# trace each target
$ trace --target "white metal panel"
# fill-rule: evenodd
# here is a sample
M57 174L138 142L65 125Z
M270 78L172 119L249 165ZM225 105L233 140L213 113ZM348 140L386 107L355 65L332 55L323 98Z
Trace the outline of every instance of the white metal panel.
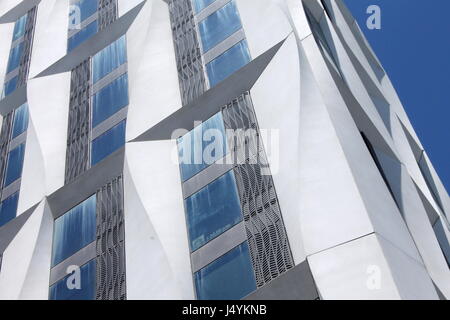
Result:
M127 34L127 47L130 103L129 107L127 125L127 140L133 139L181 107L181 100L173 42L167 3L158 0L147 2L130 28Z
M175 141L154 141L156 142L128 143L126 151L125 190L125 210L127 278L128 299L194 299L190 256L179 168L176 158L172 159L176 146Z
M364 211L369 217L375 231L381 234L406 252L412 257L418 257L410 236L386 187L372 159L356 125L355 120L350 113L336 84L324 63L314 38L309 37L301 41L316 80L338 139L343 151L357 189L358 197L363 201ZM336 158L331 157L325 157L334 163ZM329 194L336 194L336 191L329 190ZM386 149L389 151L393 147Z
M64 185L67 142L67 138L69 111L70 89L70 83L71 73L67 72L46 77L33 79L28 82L27 90L30 118L35 130L42 156L45 176L45 194L49 195ZM51 88L51 94L47 91Z
M38 240L39 231L41 230L42 218L44 213L45 203L42 201L5 251L3 255L2 268L0 275L0 300L18 300L22 291L22 288L26 280L36 248L36 244ZM40 271L50 273L50 268ZM44 285L48 287L48 282Z
M35 28L35 29L29 76L30 79L34 77L67 54L67 41L69 17L69 1L51 0L42 0L38 7Z
M31 118L30 119L27 132L27 139L25 149L21 182L20 192L17 211L17 216L41 201L45 196L45 172L44 161L38 138Z
M32 259L31 259L28 271L20 294L19 299L24 300L47 300L49 293L49 282L51 263L53 228L54 219L48 203L44 200L36 210L43 210L40 222L40 229L36 241Z
M329 300L344 300L353 299L357 300L372 299L401 299L400 294L379 242L375 234L374 233L313 255L308 257L309 264L316 284L322 299Z
M250 52L253 58L257 57L288 36L289 33L292 32L292 28L285 14L278 4L279 1L273 0L235 0L247 40Z
M139 4L145 1L146 0L118 0L118 17L120 17L135 7ZM164 0L147 0L147 2L157 1L161 2Z
M23 0L2 0L0 3L0 17L2 16L15 7Z

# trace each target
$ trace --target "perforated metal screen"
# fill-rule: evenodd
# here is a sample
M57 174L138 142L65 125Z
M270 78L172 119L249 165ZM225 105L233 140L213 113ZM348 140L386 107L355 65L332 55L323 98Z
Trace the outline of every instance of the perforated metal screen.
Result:
M90 59L87 59L72 70L69 109L68 134L66 158L66 165L65 180L66 184L72 181L89 168L89 149L91 120L90 119L91 108L90 97L90 80L91 76L90 63Z
M34 34L35 23L37 11L37 7L34 7L28 11L27 19L24 36L24 52L21 58L19 68L18 83L18 87L19 87L27 83L30 61L31 57L33 40Z
M259 142L260 133L250 95L247 91L222 109L226 129L241 129L246 130L251 129L255 130L255 135L243 135L233 136L234 141L228 143L233 146L234 152L245 152L245 161L241 161L234 169L249 246L258 288L262 286L293 267L294 263L285 229L279 204L272 177L268 172L267 161L263 144ZM261 169L264 168L264 175Z
M97 252L97 279L96 300L126 300L126 294L125 252L124 216L123 195L123 177L119 176L97 191L97 240L96 244Z
M98 5L98 22L99 30L102 30L117 19L118 13L117 0L99 0Z
M81 174L90 168L90 145L91 119L91 105L90 96L92 83L91 78L91 58L84 61L72 70L71 83L69 112L68 131L65 180L66 184L71 182ZM98 5L98 20L99 30L103 29L116 20L118 15L117 4L117 0L99 0Z
M183 105L188 104L204 93L206 84L201 53L194 17L192 5L190 0L171 0L169 3L170 14L175 50L180 87Z
M0 190L2 190L3 183L7 162L8 152L11 133L12 127L13 115L14 111L9 112L3 119L3 121L0 136Z

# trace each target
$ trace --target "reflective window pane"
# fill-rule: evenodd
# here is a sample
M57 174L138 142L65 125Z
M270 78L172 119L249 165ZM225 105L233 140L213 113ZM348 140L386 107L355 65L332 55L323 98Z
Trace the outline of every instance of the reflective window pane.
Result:
M245 65L251 60L249 51L247 46L247 42L244 40L235 45L219 56L207 64L207 71L209 79L210 84L211 88Z
M243 220L238 196L236 183L233 170L228 172L185 200L185 204L187 215L187 220L191 250L194 251Z
M14 115L13 127L12 138L16 137L27 130L28 124L28 120L29 116L28 111L28 106L29 105L25 104L15 110Z
M17 147L9 152L5 179L4 186L7 186L21 177L22 170L23 166L24 155L25 149L25 144L22 144Z
M0 227L1 227L16 217L18 204L19 192L16 192L11 196L4 200L0 203Z
M91 164L94 165L102 160L115 151L122 147L125 143L125 132L126 124L124 120L117 125L106 132L92 142L92 155Z
M250 258L248 244L244 242L221 257L208 265L194 274L194 278L197 296L198 300L238 300L243 298L252 292L256 290L256 283Z
M226 5L209 16L200 22L198 25L201 37L203 48L203 52L206 52L230 36L241 28L241 23L238 11L233 0Z
M199 12L208 6L216 0L193 0L194 5L195 9L195 12Z
M6 96L7 96L14 92L17 86L18 78L18 76L16 76L4 84L4 88L3 95Z
M20 38L24 35L26 26L27 19L28 15L26 13L25 15L18 19L15 24L13 34L13 41L14 41Z
M98 5L98 1L96 0L81 0L74 4L73 5L72 9L71 7L70 17L77 21L75 24L81 23L81 22L85 20L91 16L97 11ZM80 16L79 19L76 17L77 13L78 11Z
M127 61L126 50L126 40L125 36L123 36L117 40L113 43L98 53L93 57L93 79L94 83L95 83L109 73L125 63Z
M81 265L80 272L80 289L70 289L67 282L72 280L68 278L72 275L71 274L60 280L50 287L50 291L49 300L95 300L96 286L96 260L94 259L82 266Z
M115 80L95 94L93 98L93 127L97 126L97 125L111 116L115 113L129 104L128 89L128 77L126 73Z
M97 33L98 29L98 25L97 20L95 20L87 26L68 39L68 50L69 52L82 43L90 38Z
M22 55L24 47L24 41L19 44L11 49L9 57L7 69L7 73L8 73L14 70L19 67L20 62Z
M204 169L211 164L224 157L227 153L227 140L221 111L182 137L178 141L178 148L180 163L180 168L182 180L185 181Z
M52 267L63 261L87 245L95 240L96 234L96 196L94 195L86 200L55 220L54 227L52 257Z

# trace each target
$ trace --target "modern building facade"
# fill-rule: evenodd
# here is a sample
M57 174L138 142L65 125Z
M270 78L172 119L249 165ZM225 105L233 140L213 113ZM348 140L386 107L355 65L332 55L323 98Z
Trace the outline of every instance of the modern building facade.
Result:
M416 134L385 71L341 0L3 0L0 4L0 69L2 125L0 135L0 299L103 300L144 299L310 299L448 299L450 295L450 200Z

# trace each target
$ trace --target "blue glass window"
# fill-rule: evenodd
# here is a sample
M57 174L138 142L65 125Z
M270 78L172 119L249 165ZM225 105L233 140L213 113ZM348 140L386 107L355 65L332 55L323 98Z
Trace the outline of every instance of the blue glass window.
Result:
M24 143L9 152L7 165L6 172L6 176L4 186L7 186L21 177L25 150L25 145Z
M72 275L68 275L64 278L60 280L50 287L50 300L95 300L96 284L96 263L95 259L80 267L80 289L70 289L67 282L73 280L68 278Z
M85 20L91 16L97 11L98 5L97 0L81 0L76 3L75 3L71 9L70 16L71 17L75 19L75 15L76 15L78 10L74 7L78 7L80 14L80 19L79 21L80 23Z
M243 298L252 292L256 290L256 282L250 258L248 244L245 242L211 263L194 274L194 278L197 296L198 300L238 300Z
M236 183L233 171L228 172L185 200L185 204L187 215L187 220L191 250L194 251L241 221L242 217L240 202L237 191Z
M249 51L247 46L247 42L244 40L235 45L219 56L207 64L207 71L209 79L210 84L211 88L245 65L251 60Z
M95 20L84 28L82 29L70 38L68 40L68 51L71 51L76 47L96 34L98 30L98 25L97 20Z
M91 164L94 165L102 160L115 151L122 147L125 143L125 132L126 124L125 120L124 120L97 138L92 142L92 155Z
M117 40L113 43L96 54L93 58L93 82L95 83L109 73L125 63L127 61L126 50L126 40L125 36L123 36Z
M178 141L178 148L180 163L181 178L184 182L189 179L216 161L224 157L227 153L227 140L221 111L182 137Z
M63 261L95 240L96 234L96 195L92 196L63 215L55 220L54 229L52 255L52 267Z
M128 105L129 101L128 92L128 77L126 73L115 80L95 94L93 98L93 127L97 126L100 123L121 109Z
M216 0L193 0L195 9L195 12L199 12L208 6L213 2Z
M0 203L0 227L4 225L16 217L17 210L18 204L19 192L17 192L12 195L4 200Z
M28 106L26 103L21 106L15 110L14 115L12 138L16 137L27 130L28 124L28 120L29 116L28 111Z
M24 35L28 14L25 14L25 15L18 19L15 24L13 34L13 41L14 41L20 38Z
M240 29L241 29L241 23L237 8L233 0L223 7L207 17L198 24L203 47L203 53L208 51Z
M8 96L10 94L15 91L17 84L18 80L18 76L16 76L4 84L4 90L3 94L4 96Z
M19 44L11 49L9 57L7 69L7 73L8 73L14 70L19 66L23 51L24 47L24 42L22 42Z

